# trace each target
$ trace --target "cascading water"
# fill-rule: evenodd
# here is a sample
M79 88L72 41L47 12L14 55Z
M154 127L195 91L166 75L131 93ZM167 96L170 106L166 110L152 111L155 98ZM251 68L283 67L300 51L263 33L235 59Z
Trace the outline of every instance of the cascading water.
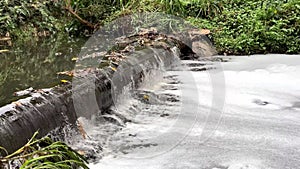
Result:
M170 83L180 83L172 86L179 90L164 89L165 84L150 87L153 95L160 97L162 93L172 95L172 99L177 98L177 102L165 102L158 104L154 102L148 107L138 102L137 106L138 110L133 123L127 123L123 129L112 136L108 142L109 146L104 149L105 155L98 163L90 164L91 169L103 168L108 169L180 169L184 168L189 169L282 169L299 168L299 120L299 74L300 70L299 61L300 56L280 55L258 55L250 57L246 56L230 57L230 63L227 58L212 58L212 61L225 61L222 63L223 72L226 78L226 104L221 118L214 112L210 112L210 108L215 108L212 100L222 98L222 92L218 92L214 97L213 90L218 91L217 87L221 84L217 82L215 88L211 87L213 74L218 75L219 63L204 61L184 61L196 81L198 92L201 98L190 97L190 104L198 105L199 109L194 111L197 115L197 120L191 130L185 132L185 139L172 149L163 149L169 144L173 144L172 140L181 134L183 125L173 125L176 120L185 119L185 123L194 124L190 113L180 117L177 113L181 112L181 108L184 97L182 92L184 88L192 88L192 81L183 81L185 70L165 71L166 79L171 79ZM163 134L162 141L154 138ZM127 113L134 112L127 108ZM166 153L156 154L162 150ZM141 93L150 95L148 91ZM169 131L174 137L170 138ZM172 126L171 130L167 129Z
M102 152L102 148L110 142L105 143L105 138L121 129L127 123L136 123L132 117L141 113L148 114L160 114L160 117L167 117L173 112L179 113L178 117L192 114L196 109L190 106L188 97L195 95L195 86L187 92L184 93L182 98L175 94L157 92L157 91L174 90L179 87L175 85L163 85L157 82L167 80L172 80L168 83L174 84L178 82L173 76L165 78L164 70L174 67L179 59L179 52L181 57L185 54L190 55L186 58L195 58L196 54L192 50L193 46L187 46L182 42L186 42L190 45L194 44L187 32L181 33L175 31L177 37L171 35L177 28L181 32L183 27L169 29L170 23L174 21L170 16L165 16L166 18L159 18L169 22L168 29L163 30L159 33L153 30L137 33L124 38L124 42L119 43L114 39L124 34L124 28L114 27L109 27L109 30L103 30L90 39L83 48L77 61L75 70L71 73L75 75L72 82L65 82L58 86L45 91L43 90L33 91L32 97L17 102L12 106L0 109L1 120L1 124L9 123L9 125L0 125L0 132L4 137L0 138L0 144L9 147L9 152L13 152L24 144L25 140L31 137L35 130L39 130L42 136L54 130L61 130L61 127L68 126L62 129L67 131L69 136L69 123L73 128L79 116L79 121L83 121L87 131L97 129L98 131L95 137L81 129L82 125L79 122L79 130L86 140L82 141L81 136L71 134L74 138L67 137L63 139L70 143L79 150L84 149L81 153L91 156ZM153 139L158 143L164 136L175 142L163 148L164 150L171 149L173 144L178 144L184 135L177 136L170 133L166 135L159 135ZM203 43L199 53L204 55L205 52L214 53L214 50L205 36L198 35L206 38ZM181 120L177 120L176 125L184 126L184 131L190 128L192 124L186 124ZM156 19L158 15L141 14L142 18ZM125 22L121 20L117 22L124 23L135 23L136 20L131 18L125 18ZM182 101L180 108L184 110L177 111L178 106L173 106L173 102L178 102ZM27 132L22 133L21 125L30 126ZM147 143L146 146L155 147L156 143ZM21 133L21 140L15 136ZM140 27L136 25L130 25L134 28ZM131 111L133 112L133 116L127 114ZM133 48L136 50L128 50L127 47ZM15 119L9 118L12 113ZM175 18L176 22L184 22ZM51 122L47 127L50 116ZM164 29L164 25L158 29ZM193 115L188 118L194 119ZM100 45L104 43L104 47Z
M66 139L72 147L81 152L91 159L99 159L102 155L111 152L117 152L122 147L116 148L110 147L110 142L116 132L120 132L125 125L139 123L144 123L137 118L142 116L146 113L154 114L159 117L165 117L170 115L171 111L178 108L178 106L174 106L180 101L179 95L163 93L156 93L158 88L162 92L166 88L178 85L175 77L169 77L165 73L166 70L179 66L179 51L175 46L172 50L168 51L161 49L148 48L131 55L121 64L110 79L113 87L111 89L113 105L109 110L95 114L90 118L80 117L79 120L82 124L87 134L87 139L83 139L80 135L72 135L72 138L68 138ZM156 119L151 119L152 121Z

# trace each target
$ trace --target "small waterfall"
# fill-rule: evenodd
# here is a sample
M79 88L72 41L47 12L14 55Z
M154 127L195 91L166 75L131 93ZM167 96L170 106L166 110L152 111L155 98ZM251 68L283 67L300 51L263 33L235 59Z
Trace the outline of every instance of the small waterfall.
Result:
M151 48L147 48L136 53L127 58L127 59L118 66L117 71L113 75L111 79L112 83L112 91L113 99L115 106L117 105L124 104L121 100L125 101L132 90L138 88L141 84L146 85L153 85L162 80L162 75L165 70L170 69L173 63L178 63L174 61L179 59L179 51L177 47L173 47L171 51L166 51L161 49Z
M91 159L99 159L104 153L103 149L107 149L112 135L121 130L127 122L134 123L132 120L137 115L144 109L149 109L153 106L161 105L160 109L163 113L166 106L165 104L169 102L177 102L178 100L177 96L173 95L158 95L154 93L155 87L160 88L163 82L171 79L165 78L165 71L179 65L179 49L175 47L170 50L155 48L148 48L135 52L126 58L117 68L118 69L111 74L106 72L106 75L111 75L107 79L111 80L111 93L113 102L111 107L107 111L96 114L90 118L81 117L78 121L81 121L88 136L88 138L84 139L80 136L70 138L69 143L76 149L83 152Z

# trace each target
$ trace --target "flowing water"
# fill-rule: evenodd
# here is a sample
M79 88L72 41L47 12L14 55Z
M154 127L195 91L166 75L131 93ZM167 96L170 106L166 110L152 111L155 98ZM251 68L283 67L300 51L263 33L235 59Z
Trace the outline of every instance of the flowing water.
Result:
M136 168L155 169L284 169L298 169L300 164L300 90L299 86L300 64L300 56L278 55L257 55L253 56L233 57L228 62L194 61L184 61L183 64L188 65L187 69L179 68L165 71L149 77L150 81L144 83L139 89L129 92L126 100L112 110L120 115L114 117L116 123L108 123L95 118L92 122L82 119L84 125L90 138L82 142L73 140L74 146L83 151L91 150L93 159L90 168L117 169L132 169ZM123 123L118 117L123 117L127 119L127 123ZM218 105L222 112L218 111Z
M217 62L229 60L227 58L207 59L200 61L184 61L177 65L186 65L167 69L156 69L145 75L145 79L138 89L125 89L122 96L117 99L117 103L106 114L96 115L90 120L82 118L79 119L87 133L87 138L83 140L81 135L76 135L66 141L81 153L89 157L91 163L89 168L118 169L138 169L142 168L149 169L290 169L299 169L300 161L300 55L256 55L249 56L230 57L229 62ZM12 96L14 92L32 87L36 89L55 86L59 81L56 72L74 69L74 62L71 61L85 41L81 39L65 39L61 38L57 40L53 39L15 44L8 53L0 53L0 106L20 98Z

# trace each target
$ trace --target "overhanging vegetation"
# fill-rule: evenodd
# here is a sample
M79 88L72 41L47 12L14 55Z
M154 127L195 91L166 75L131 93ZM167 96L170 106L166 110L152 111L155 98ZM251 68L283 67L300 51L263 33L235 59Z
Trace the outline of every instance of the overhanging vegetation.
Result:
M0 9L1 13L0 18L0 34L21 38L25 36L48 36L59 32L73 34L90 34L102 25L118 17L137 12L163 12L183 17L188 21L197 27L211 30L210 36L220 54L242 54L265 53L299 53L300 49L300 1L296 0L289 0L285 1L279 0L272 1L254 0L164 0L106 0L102 1L90 0L67 0L55 1L51 0L41 1L18 1L8 0L0 2Z

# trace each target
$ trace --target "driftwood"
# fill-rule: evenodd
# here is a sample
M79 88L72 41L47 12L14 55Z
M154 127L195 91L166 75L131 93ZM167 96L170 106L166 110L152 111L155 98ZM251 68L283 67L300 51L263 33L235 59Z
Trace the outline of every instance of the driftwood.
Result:
M9 154L19 148L31 138L34 132L39 131L40 137L44 136L53 130L68 124L76 124L77 117L82 116L89 117L94 114L107 109L113 104L113 96L121 93L112 93L112 77L117 75L123 80L118 82L119 87L125 86L131 83L136 87L142 79L148 68L157 67L161 65L172 65L175 57L175 53L174 49L178 49L180 55L183 59L188 55L194 55L190 58L196 58L196 52L194 52L175 38L164 35L160 35L155 32L145 32L140 34L124 38L116 44L118 46L117 50L100 54L107 60L107 64L100 68L84 68L74 73L75 77L79 83L74 87L70 82L66 81L62 84L51 89L35 90L30 93L30 97L22 99L0 108L0 146L6 148ZM74 104L82 104L91 94L91 92L95 94L97 105L95 110L90 107L95 105L86 104L74 106ZM198 51L202 56L210 55L213 50L208 48L209 41L206 40L203 44L207 45L207 50L199 48ZM85 83L86 79L93 77L95 86L91 88L90 84ZM137 48L143 48L143 51L137 51ZM6 152L0 150L0 155ZM129 61L131 57L135 62ZM79 110L74 107L81 107ZM192 46L193 42L190 40Z

